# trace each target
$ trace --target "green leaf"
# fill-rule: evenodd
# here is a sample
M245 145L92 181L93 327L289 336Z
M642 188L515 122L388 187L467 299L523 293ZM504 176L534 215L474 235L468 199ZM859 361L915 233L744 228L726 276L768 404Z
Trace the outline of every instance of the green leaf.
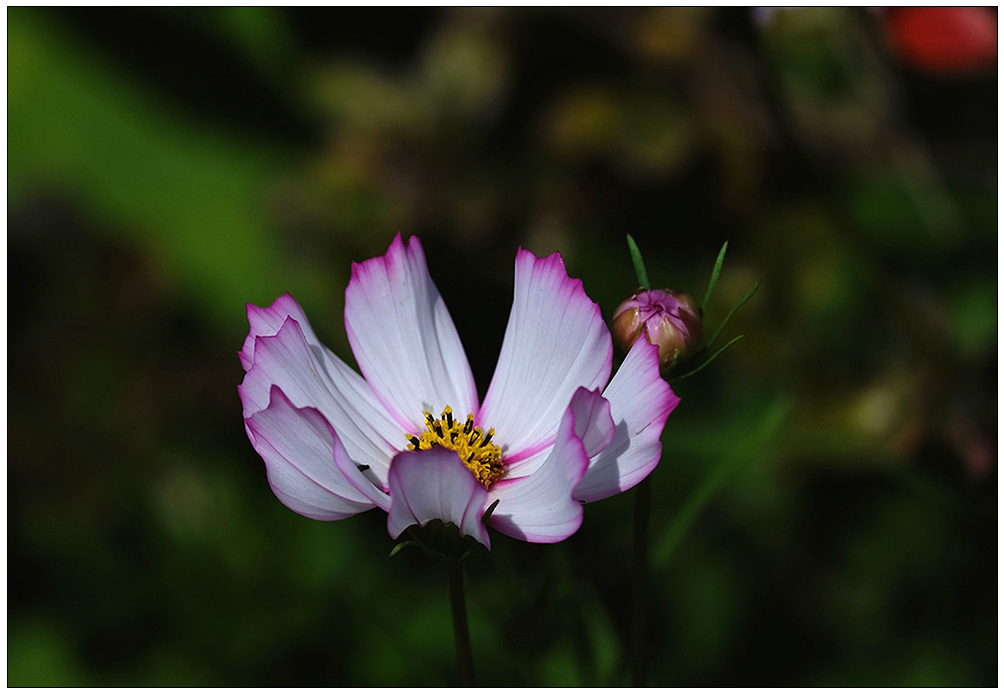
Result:
M701 314L703 315L715 287L717 283L728 245L727 240L723 245L719 253L713 268L712 273L707 290L701 303L700 308Z
M670 380L670 383L674 383L681 380L689 377L701 371L732 345L742 339L745 335L741 334L734 338L716 352L713 355L700 365L694 369L678 377L675 377Z
M631 235L627 234L627 241L639 284L643 289L647 290L651 289L647 273L641 253Z
M759 279L752 288L733 306L706 345L709 347L715 343L729 321L738 310L746 303L750 300L760 286Z

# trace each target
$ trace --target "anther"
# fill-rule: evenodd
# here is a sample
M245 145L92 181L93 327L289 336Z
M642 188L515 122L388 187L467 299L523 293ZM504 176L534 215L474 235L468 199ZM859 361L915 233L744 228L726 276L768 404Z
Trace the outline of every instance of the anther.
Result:
M421 436L406 432L407 448L412 451L429 450L439 446L455 451L478 481L487 488L496 482L504 473L501 450L497 445L491 443L494 432L493 428L489 429L487 435L480 426L476 426L473 413L469 413L463 422L454 419L452 408L447 405L443 410L440 418L435 418L430 411L423 411L426 429Z

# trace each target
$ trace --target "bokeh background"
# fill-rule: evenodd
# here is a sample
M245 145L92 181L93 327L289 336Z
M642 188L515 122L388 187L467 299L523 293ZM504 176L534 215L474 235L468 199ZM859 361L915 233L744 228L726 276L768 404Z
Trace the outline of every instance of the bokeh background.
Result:
M997 685L997 13L988 9L854 10L640 9L623 11L350 9L322 11L220 8L147 10L8 9L8 685L449 685L457 682L443 567L412 548L394 557L380 512L329 524L298 517L275 500L243 428L236 387L243 376L236 354L247 330L244 308L292 291L329 347L352 363L341 316L350 263L383 253L396 231L420 236L484 393L508 318L515 250L559 251L607 316L636 286L624 238L630 232L644 251L654 285L702 294L717 250L728 239L729 255L705 320L712 328L758 278L763 285L724 334L747 336L708 369L675 385L683 400L665 428L663 461L652 477L651 683L657 685ZM496 535L491 556L469 567L468 602L479 681L496 686L627 684L631 493L587 506L582 531L558 546L536 546Z

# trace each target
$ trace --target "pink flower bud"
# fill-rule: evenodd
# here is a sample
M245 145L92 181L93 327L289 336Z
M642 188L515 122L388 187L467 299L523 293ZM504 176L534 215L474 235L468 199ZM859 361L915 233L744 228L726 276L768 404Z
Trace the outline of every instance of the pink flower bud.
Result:
M696 303L690 294L668 290L649 290L637 292L619 306L614 313L612 321L612 335L623 350L628 351L644 330L649 343L658 346L661 367L665 367L673 361L675 354L680 361L690 355L701 340L702 334L702 323Z

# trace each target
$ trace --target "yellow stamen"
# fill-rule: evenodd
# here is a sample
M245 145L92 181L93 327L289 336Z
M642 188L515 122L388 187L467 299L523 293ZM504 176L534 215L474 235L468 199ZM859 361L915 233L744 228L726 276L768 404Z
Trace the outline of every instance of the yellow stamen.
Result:
M424 411L426 431L419 435L407 434L408 450L428 450L437 445L457 452L466 466L483 485L487 489L502 476L503 469L501 448L490 442L495 433L493 428L486 433L479 426L475 426L473 414L468 414L464 423L454 419L451 406L446 406L440 418L435 420L430 412Z

